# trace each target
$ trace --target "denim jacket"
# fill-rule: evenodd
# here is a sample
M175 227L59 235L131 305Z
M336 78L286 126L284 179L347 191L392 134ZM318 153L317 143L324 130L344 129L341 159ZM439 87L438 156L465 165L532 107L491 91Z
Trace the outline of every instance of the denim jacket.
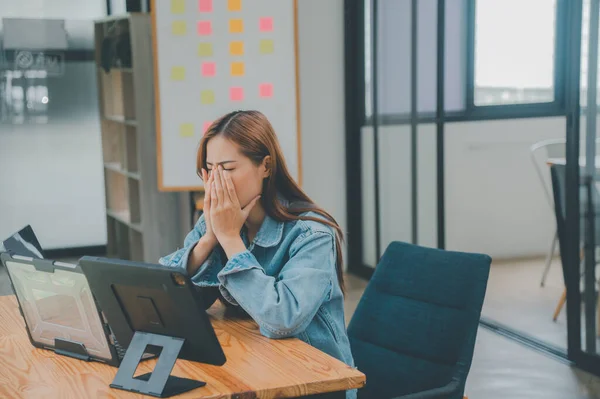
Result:
M253 241L249 245L245 230L241 234L247 250L227 259L221 248L217 247L191 278L198 287L218 287L223 298L231 305L240 307L256 321L263 336L276 339L296 337L354 368L354 363L345 326L344 313L344 299L336 274L335 232L328 226L318 222L301 220L288 222L278 222L267 215ZM185 270L190 253L199 239L206 233L204 214L184 240L184 247L160 259L160 264ZM347 391L347 399L356 398L356 391ZM317 214L308 212L307 216L322 217ZM280 199L287 207L287 201Z

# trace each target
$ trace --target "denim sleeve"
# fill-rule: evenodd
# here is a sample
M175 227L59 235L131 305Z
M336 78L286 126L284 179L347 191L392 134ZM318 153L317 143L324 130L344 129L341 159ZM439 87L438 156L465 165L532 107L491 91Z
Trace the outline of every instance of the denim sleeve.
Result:
M172 267L178 269L183 272L187 272L187 266L189 255L205 232L205 228L204 215L202 215L192 230L185 236L183 247L171 253L160 258L159 263L164 266ZM216 247L192 277L191 275L191 279L197 286L217 286L218 282L216 278L216 273L220 268L221 262L220 251Z
M298 237L290 247L290 257L277 277L268 276L252 253L246 250L232 257L218 274L222 286L258 324L262 334L270 338L283 338L293 336L304 331L316 314L323 301L330 295L332 288L332 278L335 274L335 240L331 233L310 231Z

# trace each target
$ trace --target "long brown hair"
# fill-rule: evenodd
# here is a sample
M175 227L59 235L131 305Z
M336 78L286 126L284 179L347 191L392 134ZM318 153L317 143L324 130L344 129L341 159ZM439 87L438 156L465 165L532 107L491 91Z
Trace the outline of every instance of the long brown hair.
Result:
M288 171L284 157L272 125L260 111L235 111L225 115L214 122L207 130L201 141L197 155L197 173L201 177L201 168L206 169L207 144L210 139L216 136L221 135L235 143L239 146L242 154L249 158L255 165L259 165L267 155L271 157L269 177L264 180L260 201L267 214L275 220L284 222L298 220L308 220L323 223L333 228L336 233L336 271L339 284L344 293L343 264L343 258L341 246L343 235L341 228L332 216L313 202L295 182ZM279 192L290 202L290 206L286 207L276 199ZM324 219L300 214L310 211L320 214Z

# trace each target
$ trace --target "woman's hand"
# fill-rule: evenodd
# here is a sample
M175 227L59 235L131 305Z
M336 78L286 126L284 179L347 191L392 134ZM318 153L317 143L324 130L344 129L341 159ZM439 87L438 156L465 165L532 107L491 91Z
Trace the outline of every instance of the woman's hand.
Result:
M246 248L240 236L240 231L250 212L261 196L257 196L246 207L242 209L237 196L232 180L226 171L225 172L220 165L212 171L213 184L211 185L210 204L210 217L213 231L218 241L221 245L230 259L235 254L244 251Z
M211 173L210 177L205 169L202 169L202 176L204 183L205 192L204 201L204 207L203 211L205 219L206 233L202 238L209 243L216 245L217 239L213 231L212 227L210 214L211 204L211 193L212 187L214 183L214 175L215 174Z

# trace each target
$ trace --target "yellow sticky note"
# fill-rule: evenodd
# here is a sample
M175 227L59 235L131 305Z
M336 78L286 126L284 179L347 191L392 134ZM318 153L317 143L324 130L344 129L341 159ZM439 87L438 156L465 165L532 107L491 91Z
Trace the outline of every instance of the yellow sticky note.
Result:
M185 0L171 0L171 12L175 14L180 14L185 12Z
M234 76L242 76L244 75L245 67L243 62L232 62L231 65L231 75Z
M241 19L230 19L229 22L229 29L230 33L242 33L243 31L243 20Z
M215 96L213 91L211 90L203 90L201 93L201 103L204 104L213 104L215 101Z
M178 67L172 67L171 70L171 78L172 80L181 81L185 79L185 68L180 66L176 66Z
M263 54L269 54L274 52L274 44L273 40L269 39L262 39L260 42L260 53Z
M199 43L198 48L198 55L201 57L209 57L213 55L213 48L211 43Z
M228 10L231 11L241 11L241 0L228 0Z
M187 30L186 23L185 21L174 21L172 24L172 34L175 35L185 35Z
M233 55L243 55L244 53L244 43L241 41L232 41L234 42L230 42L230 54Z
M193 137L194 133L194 128L193 124L189 123L185 123L185 124L180 125L180 132L179 132L181 137Z

